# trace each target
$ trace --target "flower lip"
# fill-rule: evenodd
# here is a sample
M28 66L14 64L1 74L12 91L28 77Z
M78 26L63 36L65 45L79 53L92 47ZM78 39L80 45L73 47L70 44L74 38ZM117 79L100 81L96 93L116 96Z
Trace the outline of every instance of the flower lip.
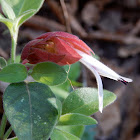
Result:
M121 78L119 79L122 79L117 81L119 81L126 85L128 84L128 82Z
M78 50L75 50L82 56L83 62L84 60L87 64L92 66L100 75L114 80L124 82L122 83L132 82L132 79L131 79L121 76L111 69L99 61L93 57L86 54Z
M123 84L127 85L128 83L134 81L132 79L126 78L121 76L120 79L117 80L123 83Z
M103 106L103 87L101 77L100 78L99 74L103 76L107 77L114 80L120 81L125 84L129 83L127 82L132 82L132 80L128 78L123 77L118 74L102 63L93 57L86 54L78 50L76 50L82 57L79 61L83 64L95 75L98 87L98 91L99 105L99 109L102 114Z
M98 92L99 106L99 110L102 114L103 106L103 86L101 78L99 74L96 70L97 69L95 69L90 65L87 63L82 59L80 59L80 62L86 66L87 68L91 70L91 71L95 76L97 83L98 88Z

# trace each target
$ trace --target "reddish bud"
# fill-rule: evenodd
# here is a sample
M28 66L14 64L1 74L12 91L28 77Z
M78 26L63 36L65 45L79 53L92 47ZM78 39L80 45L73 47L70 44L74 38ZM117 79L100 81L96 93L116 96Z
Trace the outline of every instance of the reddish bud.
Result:
M76 50L82 51L83 52L89 55L91 55L92 50L81 40L76 36L68 33L62 32L49 32L45 34L44 34L30 42L25 46L22 52L21 58L24 63L27 62L33 64L35 64L41 62L49 61L57 63L60 65L72 64L78 61L82 58Z

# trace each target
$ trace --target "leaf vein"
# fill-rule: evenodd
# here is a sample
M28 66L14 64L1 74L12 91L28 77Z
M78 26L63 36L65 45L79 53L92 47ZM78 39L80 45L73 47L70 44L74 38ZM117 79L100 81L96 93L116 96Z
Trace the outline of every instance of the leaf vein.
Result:
M30 110L30 114L31 128L31 140L32 140L33 129L33 125L32 114L32 110L31 97L28 85L26 83L26 88L29 98L29 104Z

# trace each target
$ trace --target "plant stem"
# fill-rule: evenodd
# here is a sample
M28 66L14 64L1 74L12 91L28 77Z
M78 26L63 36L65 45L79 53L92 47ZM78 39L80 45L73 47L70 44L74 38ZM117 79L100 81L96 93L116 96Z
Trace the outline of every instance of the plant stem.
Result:
M18 33L19 29L18 26L16 26L14 27L13 25L13 29L12 27L10 31L11 35L11 42L12 40L11 47L11 63L15 63L16 53L16 49L17 41ZM12 130L11 126L6 133L4 136L4 134L7 121L7 119L5 113L3 113L3 115L0 127L0 139L3 139L3 137L8 137L12 131Z
M16 31L11 33L12 46L11 47L11 63L15 63L16 53L17 40L18 34L18 28Z
M3 115L0 127L0 139L3 139L3 136L4 134L7 121L5 113L3 113Z
M3 138L4 140L8 138L12 131L12 128L11 125L5 134Z

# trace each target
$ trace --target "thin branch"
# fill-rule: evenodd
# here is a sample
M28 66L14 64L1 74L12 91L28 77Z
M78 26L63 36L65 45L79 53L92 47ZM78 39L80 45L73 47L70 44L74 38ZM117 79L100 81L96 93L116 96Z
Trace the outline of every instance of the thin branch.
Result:
M3 113L2 122L1 120L0 129L0 139L3 139L4 134L6 126L7 120L5 113Z
M71 0L70 3L71 1L71 6L72 10L71 11L73 15L77 12L78 6L78 4L79 0Z
M48 32L48 31L52 31L56 30L65 31L65 26L57 22L50 19L35 15L35 16L30 19L24 23L25 26L29 26L36 29L40 30L44 30Z
M99 40L103 40L107 41L120 43L128 45L131 44L140 45L140 39L137 37L130 35L124 35L108 32L98 31L94 31L96 32L93 32L89 34L84 38L86 39L90 39L88 40L94 39Z
M71 33L70 20L68 13L67 8L65 4L64 0L60 0L61 5L63 12L66 24L66 28L69 33Z
M9 137L12 132L12 128L11 125L5 134L3 138L5 140Z
M65 24L65 20L63 16L63 15L62 11L63 13L62 9L58 3L59 2L57 2L53 0L46 0L47 5L51 8L52 11L56 16L61 23L62 24L64 25Z

